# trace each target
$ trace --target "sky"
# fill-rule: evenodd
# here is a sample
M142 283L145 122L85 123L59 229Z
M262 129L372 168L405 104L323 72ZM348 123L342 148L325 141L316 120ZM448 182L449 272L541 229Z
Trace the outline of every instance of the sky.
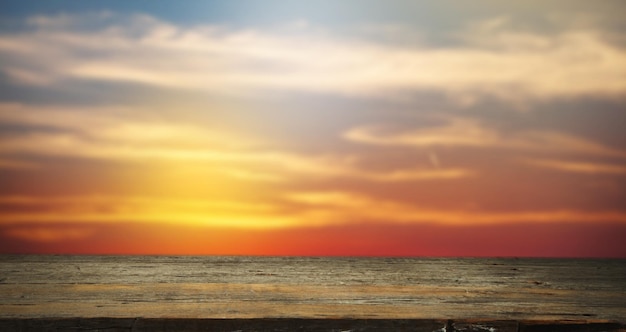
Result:
M28 2L8 0L0 3L0 253L397 256L626 257L626 26L624 1L472 1L251 1L62 1Z

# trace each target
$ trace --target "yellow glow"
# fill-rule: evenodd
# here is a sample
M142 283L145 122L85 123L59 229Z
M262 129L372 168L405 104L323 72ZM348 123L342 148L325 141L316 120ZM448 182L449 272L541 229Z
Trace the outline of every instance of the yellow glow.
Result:
M0 197L0 204L28 207L31 212L3 213L1 223L10 224L26 221L53 222L157 222L179 224L193 224L209 226L217 226L261 228L287 226L296 222L290 218L277 215L277 207L268 204L238 201L222 201L207 199L148 197L73 196L63 197L40 198L19 196ZM41 212L33 212L41 209Z
M50 222L154 222L211 226L251 228L276 228L306 226L316 226L381 220L397 223L438 223L454 225L473 224L572 222L613 222L626 223L626 214L618 211L578 211L573 209L559 210L496 212L464 210L435 210L392 201L381 201L358 193L336 192L306 192L294 193L286 197L287 201L281 203L241 201L222 201L202 199L151 197L108 197L102 196L41 198L12 196L0 198L0 204L29 207L30 212L3 212L0 224L12 224L29 221Z

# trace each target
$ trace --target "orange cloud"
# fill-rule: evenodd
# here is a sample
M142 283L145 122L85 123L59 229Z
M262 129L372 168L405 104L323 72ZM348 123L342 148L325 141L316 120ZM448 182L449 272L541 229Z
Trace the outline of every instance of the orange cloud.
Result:
M5 233L9 237L17 238L22 240L48 243L48 242L71 241L79 240L87 238L94 234L93 230L83 227L74 228L68 227L53 227L35 226L37 227L19 228L8 229Z
M411 204L379 199L355 193L334 191L332 192L309 192L293 193L287 197L293 201L305 205L301 218L307 220L327 221L321 224L331 224L340 220L348 221L361 220L385 220L389 222L404 223L436 223L456 225L472 224L523 223L541 223L578 221L585 222L604 222L608 221L622 223L626 222L626 214L621 211L590 211L571 209L499 212L472 210L442 210L416 206Z
M611 164L592 162L571 161L547 159L526 159L525 162L531 165L539 167L568 172L588 174L607 174L622 175L626 174L626 166Z
M35 169L39 167L36 163L25 161L15 159L1 158L0 159L0 169L4 168L5 169L13 169L30 170Z
M442 147L504 148L525 151L561 153L570 152L601 156L620 157L626 158L626 151L611 148L589 140L562 133L550 131L526 131L504 134L480 124L476 120L454 117L449 117L444 125L419 129L411 131L395 132L391 129L379 126L366 126L353 128L344 133L343 137L351 141L373 145L389 146Z

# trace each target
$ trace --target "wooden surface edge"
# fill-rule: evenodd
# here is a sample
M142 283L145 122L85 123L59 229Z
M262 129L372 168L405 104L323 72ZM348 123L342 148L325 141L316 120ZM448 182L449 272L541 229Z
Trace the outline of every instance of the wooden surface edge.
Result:
M100 317L98 318L0 318L0 331L105 331L109 332L122 331L138 332L143 331L295 331L388 331L449 332L472 331L507 332L541 332L545 331L564 332L626 332L626 325L615 321L588 320L515 320L463 319L356 319L343 318L333 319L277 318L220 319L212 318L189 319L185 318L114 318Z

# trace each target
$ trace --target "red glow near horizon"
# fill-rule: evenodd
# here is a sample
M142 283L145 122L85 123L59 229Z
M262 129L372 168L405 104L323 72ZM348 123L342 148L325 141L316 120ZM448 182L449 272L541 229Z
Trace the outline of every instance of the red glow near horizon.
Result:
M447 257L626 257L626 244L622 241L626 236L626 226L618 224L566 224L526 225L522 224L477 226L407 225L368 224L274 230L244 230L187 226L157 225L146 229L145 225L131 224L91 224L79 226L91 234L85 238L38 241L8 236L16 230L9 227L2 228L0 253L74 254L147 254L170 255L250 255L325 256L400 256ZM57 232L76 225L55 225ZM16 226L27 230L29 226Z

